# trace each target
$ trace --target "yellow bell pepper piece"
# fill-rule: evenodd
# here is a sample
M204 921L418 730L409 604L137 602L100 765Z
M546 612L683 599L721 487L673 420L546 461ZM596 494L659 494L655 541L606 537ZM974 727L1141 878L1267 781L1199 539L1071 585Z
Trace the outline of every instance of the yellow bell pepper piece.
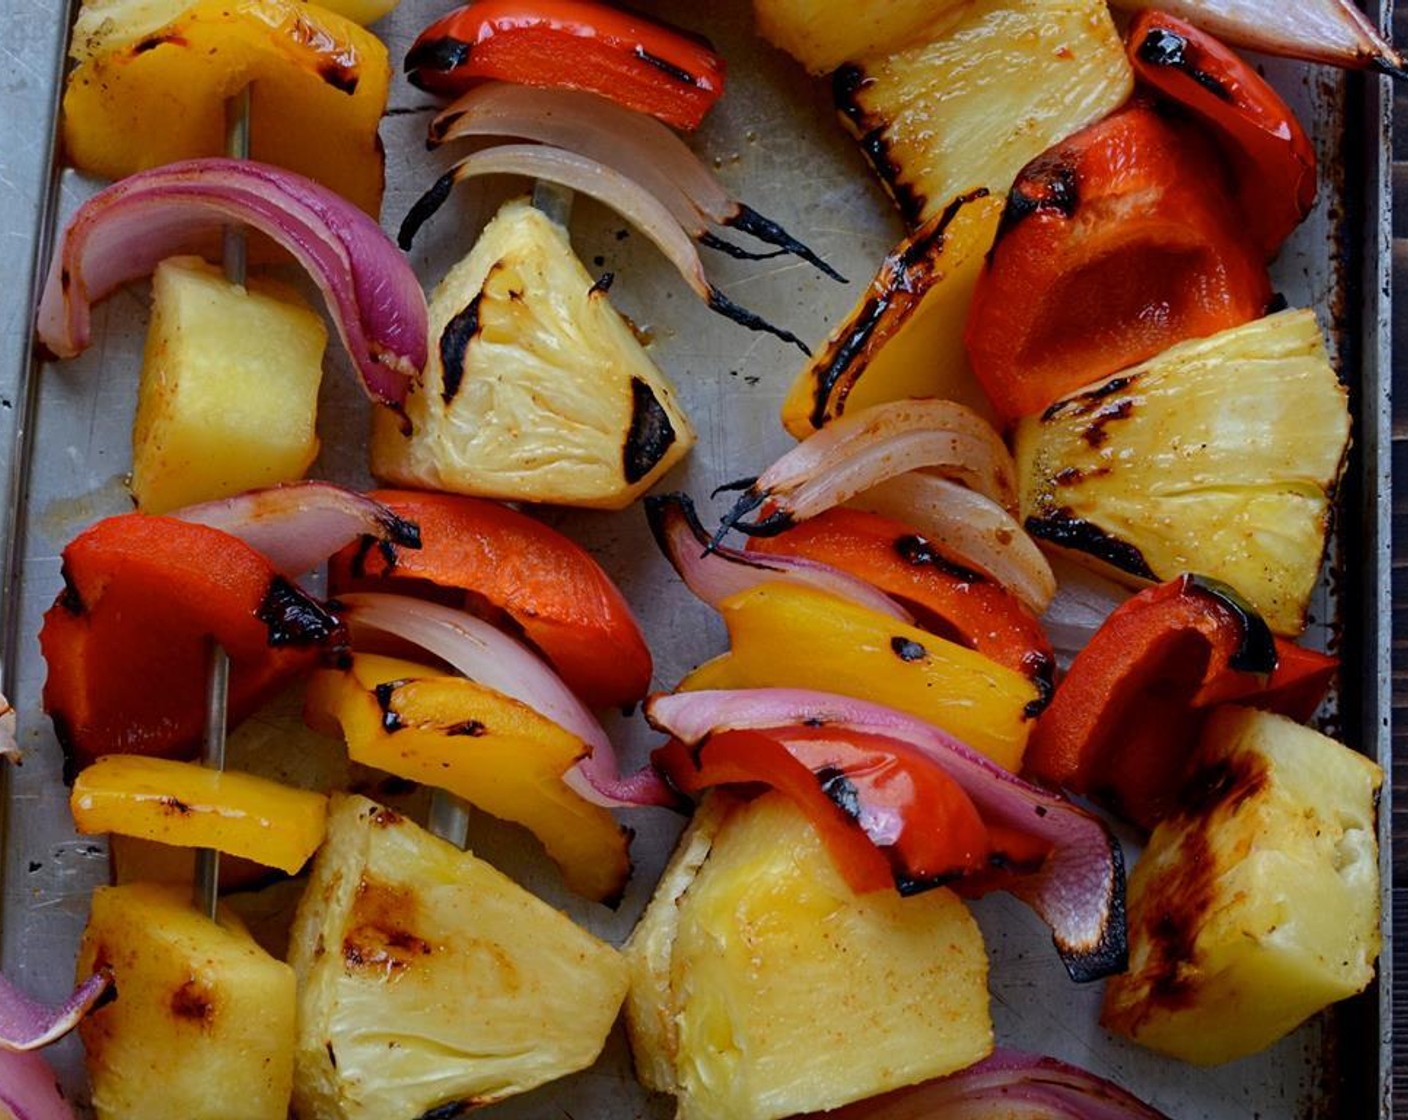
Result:
M955 208L931 219L893 249L849 315L793 383L782 406L781 417L785 429L800 441L841 414L858 412L870 406L915 397L934 397L958 401L991 421L993 410L969 365L963 333L974 290L1006 202L1002 195L986 195L955 203Z
M409 662L368 654L355 654L350 670L321 670L311 679L304 712L309 725L324 730L340 724L353 761L451 792L493 816L525 826L538 837L574 892L596 901L618 899L629 875L628 837L607 809L587 802L563 781L563 775L589 750L581 740L526 705L472 681Z
M776 583L757 586L726 599L719 607L730 636L731 651L695 669L679 686L680 691L774 687L817 689L883 704L927 720L1010 771L1019 769L1033 723L1026 710L1038 697L1036 687L1024 677L975 652L874 611L815 589Z
M322 842L326 826L327 797L240 772L216 772L191 763L131 755L110 755L81 771L71 792L70 805L80 834L115 833L183 847L204 847L247 858L292 874L300 870Z
M328 186L374 216L380 216L384 160L376 129L386 106L391 70L385 46L372 34L346 18L300 0L199 0L158 30L130 40L118 34L71 74L63 103L63 137L68 159L79 169L112 180L177 160L225 154L225 100L251 86L251 158L301 173Z

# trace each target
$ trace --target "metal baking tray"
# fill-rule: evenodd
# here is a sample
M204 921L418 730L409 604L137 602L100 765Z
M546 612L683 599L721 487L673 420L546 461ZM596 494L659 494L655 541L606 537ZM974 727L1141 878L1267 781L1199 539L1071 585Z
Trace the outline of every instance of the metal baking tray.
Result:
M93 348L78 360L50 366L30 362L35 261L46 262L56 227L95 186L57 165L54 134L67 31L76 4L0 1L0 237L10 264L0 292L0 467L5 555L0 683L19 709L24 766L0 776L0 963L8 977L45 999L67 993L91 889L109 875L104 845L71 833L56 741L38 703L44 670L35 640L40 618L59 588L59 551L87 523L131 507L124 485L148 297L143 284L122 291L96 310ZM1354 394L1355 449L1342 497L1339 530L1316 605L1314 639L1340 652L1345 666L1333 731L1389 769L1389 140L1391 99L1384 80L1267 59L1265 69L1311 128L1322 167L1321 202L1283 254L1272 275L1292 305L1316 307ZM1376 988L1312 1022L1265 1054L1220 1069L1194 1071L1109 1037L1096 1025L1101 987L1070 984L1039 921L1004 895L976 904L990 950L993 1013L1000 1043L1056 1055L1113 1078L1180 1120L1392 1116L1390 779L1380 811L1385 944ZM711 273L727 295L816 343L844 315L901 229L892 208L833 118L828 89L753 37L747 0L701 4L660 0L652 10L711 36L730 62L730 92L693 143L742 199L782 222L851 278L841 287L799 263L707 260ZM757 471L789 446L776 412L799 363L795 350L727 324L703 308L641 238L605 209L579 199L572 220L574 246L589 268L617 274L611 297L647 337L701 433L698 448L664 485L704 498L720 482ZM635 604L656 657L656 687L665 688L724 645L723 628L675 579L635 510L619 514L553 512L548 518L592 549ZM608 940L623 940L647 899L682 822L665 811L634 812L636 874L617 911L575 901L519 834L476 815L470 845ZM669 1117L673 1104L638 1088L619 1030L594 1069L483 1112L506 1118L570 1115L577 1120ZM432 101L398 78L382 133L388 153L387 225L392 228L455 154L424 151ZM335 355L326 374L319 425L324 448L314 474L355 485L367 484L364 450L369 408ZM499 201L525 184L466 185L423 235L412 262L429 285L465 252ZM418 30L449 6L448 0L407 0L377 27L398 62ZM72 1039L50 1053L72 1098L83 1103L81 1054ZM611 725L630 764L642 761L653 740L640 721L622 718ZM1388 0L1369 11L1386 26Z

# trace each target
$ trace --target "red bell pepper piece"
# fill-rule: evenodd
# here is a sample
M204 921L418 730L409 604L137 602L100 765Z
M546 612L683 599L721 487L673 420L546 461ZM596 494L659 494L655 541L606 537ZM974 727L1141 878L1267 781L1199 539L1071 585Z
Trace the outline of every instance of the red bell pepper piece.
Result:
M1038 779L1096 799L1134 823L1150 829L1174 807L1186 766L1208 713L1215 704L1237 702L1304 719L1318 707L1337 668L1337 660L1273 637L1263 621L1224 584L1187 575L1139 594L1115 610L1076 658L1034 731L1025 759L1027 771Z
M591 92L685 130L695 130L724 90L725 62L704 39L592 0L476 0L440 19L422 32L405 59L405 69L413 85L438 94L457 96L484 79Z
M367 539L342 551L329 562L329 585L333 595L355 591L385 591L420 595L469 610L498 624L515 628L548 659L569 687L592 707L626 706L640 700L651 686L652 658L629 604L607 574L584 549L548 526L495 501L445 494L388 490L369 495L420 527L421 549L403 550Z
M1210 126L1232 164L1237 196L1243 215L1267 258L1272 257L1313 206L1317 191L1316 160L1311 142L1292 111L1273 88L1238 54L1207 33L1179 19L1154 10L1146 10L1132 24L1127 41L1132 64L1139 79Z
M675 739L652 755L654 763L680 791L693 795L715 785L754 784L773 787L791 798L808 814L849 886L858 893L887 889L910 895L951 882L979 880L996 870L1039 865L1048 852L1045 844L1013 830L987 828L968 795L935 763L907 745L884 737L851 733L840 738L834 730L799 726L774 729L725 731L711 736L692 749Z
M827 564L866 581L898 600L915 615L917 625L1030 678L1044 698L1030 715L1037 715L1052 690L1055 663L1051 645L1035 616L1001 585L972 570L903 523L865 512L838 506L770 538L751 538L748 550L804 558Z
M233 720L243 719L294 676L346 648L346 631L335 617L276 572L259 552L219 530L170 518L134 513L108 518L85 531L63 551L64 589L46 616L38 639L49 670L42 697L72 771L105 754L120 753L181 757L192 754L202 738L211 640L225 649L230 659L229 709Z
M997 412L1007 421L1039 412L1062 396L1151 357L1182 340L1210 335L1262 316L1271 301L1271 287L1260 245L1251 237L1232 198L1220 155L1195 128L1164 119L1147 105L1136 103L1074 135L1025 166L1014 184L993 247L976 286L964 336L973 369Z

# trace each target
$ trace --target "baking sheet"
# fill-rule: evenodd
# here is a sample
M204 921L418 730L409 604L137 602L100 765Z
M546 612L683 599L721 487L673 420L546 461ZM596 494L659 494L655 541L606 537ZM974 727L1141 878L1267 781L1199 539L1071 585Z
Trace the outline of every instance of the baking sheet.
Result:
M130 427L148 303L145 285L123 291L96 310L93 347L80 360L39 368L29 384L26 335L29 310L19 264L46 233L50 124L66 15L36 0L7 0L0 12L0 40L7 55L0 120L0 220L12 273L0 302L0 467L26 494L7 530L19 562L10 569L4 682L20 712L25 764L8 779L0 901L0 964L11 979L46 999L67 992L90 890L108 876L104 845L70 833L57 744L37 702L44 672L35 641L40 618L59 588L58 553L66 541L95 519L130 508L123 479L130 466ZM1312 128L1324 175L1320 205L1286 250L1272 275L1293 306L1316 306L1359 391L1356 458L1334 570L1315 606L1315 639L1339 647L1351 667L1338 729L1349 742L1388 761L1386 700L1387 345L1382 212L1385 99L1378 82L1291 63L1267 62L1267 71ZM842 288L797 261L744 263L710 254L708 270L728 296L816 343L847 312L901 227L856 150L832 119L828 89L752 37L748 3L735 0L703 6L667 0L653 10L709 34L730 61L730 93L693 143L740 198L787 226L851 278ZM975 907L990 949L994 1019L1001 1044L1054 1054L1113 1078L1180 1120L1383 1115L1375 1056L1388 1053L1387 1023L1372 995L1303 1029L1263 1056L1197 1074L1106 1036L1097 1026L1100 987L1070 984L1041 925L1026 909L1000 895ZM706 311L640 236L587 199L573 211L573 243L589 269L617 274L611 298L653 340L651 353L672 378L702 437L690 459L663 484L703 499L718 483L759 470L789 446L776 412L800 361L795 351L770 338L742 331ZM640 612L662 689L725 645L722 625L676 581L635 510L620 514L552 513L549 519L591 548ZM607 939L624 939L647 897L681 822L662 810L632 812L636 876L616 913L572 899L520 834L475 815L470 845ZM483 1116L668 1117L672 1104L636 1087L619 1033L595 1069L483 1112ZM385 219L391 228L461 148L427 154L422 143L433 101L398 78L382 133L389 155ZM367 484L363 448L369 412L344 362L329 362L319 423L325 449L314 473L355 485ZM466 185L424 231L411 261L428 284L468 250L476 231L514 185ZM448 4L408 0L378 28L398 64L416 33ZM638 720L610 725L630 764L642 761L654 740ZM80 1054L72 1041L51 1052L72 1095L83 1100ZM55 182L58 211L68 215L95 187L69 172Z

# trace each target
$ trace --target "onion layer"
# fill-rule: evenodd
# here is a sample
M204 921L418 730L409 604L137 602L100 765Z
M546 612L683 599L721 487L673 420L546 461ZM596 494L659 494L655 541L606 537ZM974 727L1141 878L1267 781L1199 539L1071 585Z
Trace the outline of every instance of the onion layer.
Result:
M491 82L470 90L442 112L431 124L429 146L470 136L514 136L564 148L615 169L655 196L696 239L711 238L699 220L736 228L807 262L839 282L847 282L829 265L778 225L730 197L722 184L673 130L655 119L588 92ZM704 242L749 259L757 256L713 240Z
M913 616L890 597L867 582L825 564L799 557L757 554L712 545L690 499L681 493L645 498L646 514L657 544L690 590L700 599L715 607L732 595L764 583L779 582L810 587L825 591L906 623L913 623Z
M38 313L38 339L55 355L64 359L80 353L90 342L90 306L124 283L150 274L162 259L192 247L192 243L231 222L247 224L286 248L310 274L325 296L339 334L372 400L398 408L427 359L428 320L424 293L405 259L370 217L329 190L297 174L252 161L210 158L185 161L142 172L109 186L82 205L65 231L51 263Z
M1053 563L1053 570L1057 578L1057 590L1040 621L1051 640L1059 663L1064 670L1073 658L1089 641L1116 607L1132 596L1130 589L1096 574L1076 564L1057 558Z
M906 400L878 405L839 417L781 457L758 478L747 483L743 494L724 521L720 536L733 526L752 535L775 535L796 523L843 503L885 481L910 471L925 470L960 480L1009 511L1016 511L1015 466L1006 448L993 428L964 405L942 400ZM748 523L744 517L766 504L763 517Z
M1408 77L1403 55L1383 39L1376 28L1351 0L1201 0L1112 0L1113 7L1131 10L1155 8L1187 20L1232 45L1263 52L1344 67L1374 69L1399 77Z
M420 549L419 527L369 497L330 483L311 481L282 485L183 508L170 516L214 528L236 537L264 555L279 573L293 579L307 572L348 545L366 536L387 546Z
M1017 1115L1026 1120L1170 1120L1167 1116L1111 1082L1056 1059L1000 1049L984 1061L945 1078L901 1090L825 1114L829 1120L926 1120L942 1116L946 1120L1009 1120Z
M1041 871L1015 880L1011 891L1033 908L1049 926L1058 952L1073 981L1088 982L1122 971L1127 965L1124 868L1121 847L1103 823L1063 798L1017 778L947 734L917 718L872 703L823 693L789 689L705 691L651 697L645 711L652 725L692 746L718 731L780 728L799 724L880 735L912 745L937 761L970 797L988 823L1011 827L1053 845Z
M12 1117L16 1120L74 1120L74 1114L61 1094L54 1072L38 1054L19 1053L0 1050L0 1116Z
M592 752L564 777L576 792L593 803L611 807L676 804L678 800L652 768L628 777L620 777L613 745L594 716L550 668L524 646L481 619L452 608L404 596L360 592L339 599L354 633L364 628L391 635L420 647L471 679L528 705L583 741Z
M963 558L969 565L1002 585L1036 614L1044 612L1056 591L1056 581L1049 562L1019 522L995 502L957 483L925 473L913 472L882 482L847 504L907 524L945 549Z
M33 1051L53 1043L69 1032L109 989L112 982L111 973L104 968L84 981L63 1004L56 1008L51 1008L29 997L0 975L0 1051Z
M636 182L599 162L555 146L529 145L501 145L466 157L445 174L414 204L399 229L399 244L408 251L421 227L444 204L455 184L483 175L516 175L544 180L587 194L617 211L650 239L675 266L687 283L711 309L749 329L770 334L796 346L810 356L809 348L794 334L733 303L709 281L691 237L668 207Z

